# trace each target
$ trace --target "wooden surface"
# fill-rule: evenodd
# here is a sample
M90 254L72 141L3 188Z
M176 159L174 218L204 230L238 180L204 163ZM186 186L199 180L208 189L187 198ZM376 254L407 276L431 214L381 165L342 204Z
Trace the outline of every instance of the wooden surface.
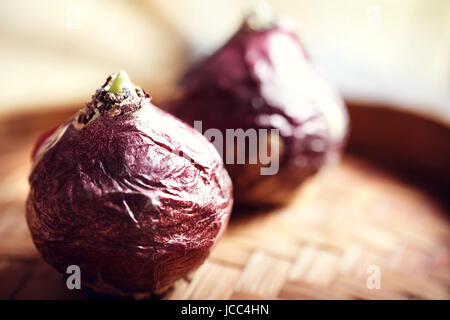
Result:
M450 125L446 126L431 118L409 111L400 111L395 105L377 104L360 101L347 101L351 124L351 135L349 143L349 150L386 166L394 169L423 182L428 182L428 188L446 190L447 199L450 186ZM449 198L446 202L450 205Z
M228 230L204 265L194 273L189 281L182 281L160 299L245 299L249 298L314 299L450 299L450 234L448 210L426 190L403 181L392 173L357 157L345 155L341 164L329 168L304 185L294 202L287 207L267 211L251 212L242 210L234 212ZM0 299L93 299L102 298L83 290L68 291L62 276L40 259L32 243L24 217L24 203L28 189L27 177L30 165L29 157L32 143L39 131L61 121L72 112L67 110L56 115L16 117L0 120ZM381 272L381 289L367 289L368 266L378 266Z

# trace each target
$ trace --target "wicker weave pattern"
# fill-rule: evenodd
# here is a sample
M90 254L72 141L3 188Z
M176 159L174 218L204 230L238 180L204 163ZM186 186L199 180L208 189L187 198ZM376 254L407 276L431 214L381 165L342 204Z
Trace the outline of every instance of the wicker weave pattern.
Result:
M429 299L450 299L450 231L447 213L420 189L401 182L389 174L356 158L346 157L340 165L329 169L305 184L295 201L287 207L263 212L234 212L229 228L204 265L194 272L189 281L181 281L161 298L166 299L400 299L412 298ZM0 298L9 299L39 298L68 299L89 297L85 291L70 291L66 289L60 275L40 260L29 236L24 217L24 203L27 190L26 176L29 164L23 160L18 162L14 170L0 169ZM369 276L367 267L372 265L378 266L381 271L381 289L368 289L366 284ZM25 152L7 156L25 160Z

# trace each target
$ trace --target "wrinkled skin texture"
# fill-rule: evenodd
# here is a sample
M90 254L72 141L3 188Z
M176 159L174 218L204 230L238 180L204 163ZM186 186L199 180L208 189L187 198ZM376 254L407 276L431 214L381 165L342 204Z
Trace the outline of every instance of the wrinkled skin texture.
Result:
M217 152L209 142L192 128L179 121L170 115L148 103L141 109L132 114L113 117L101 116L81 129L76 129L70 121L61 126L40 145L34 157L34 165L29 180L31 188L27 202L27 221L35 244L44 259L64 274L69 265L80 265L82 281L100 292L121 295L135 293L159 292L203 263L215 242L226 227L232 205L232 183Z
M181 82L181 93L179 97L168 103L168 108L176 115L192 126L196 120L202 120L203 131L212 128L220 129L225 136L225 129L280 129L280 139L276 141L279 148L279 170L277 174L262 176L259 171L261 164L226 164L233 181L236 201L242 203L253 205L276 205L288 202L299 185L308 177L314 174L326 163L337 157L347 134L347 114L342 100L322 79L310 64L300 43L293 33L275 24L270 28L257 31L251 30L244 25L223 47L189 71ZM245 150L236 150L248 154L248 142ZM223 151L226 159L227 149Z

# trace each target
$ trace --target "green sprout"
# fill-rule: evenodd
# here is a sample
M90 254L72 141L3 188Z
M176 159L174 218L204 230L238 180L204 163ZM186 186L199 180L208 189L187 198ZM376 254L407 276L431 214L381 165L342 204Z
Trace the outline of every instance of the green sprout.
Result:
M120 70L120 71L112 81L111 86L110 84L109 92L117 94L123 93L123 89L125 88L129 90L132 94L135 94L135 87L131 81L128 75L124 70Z

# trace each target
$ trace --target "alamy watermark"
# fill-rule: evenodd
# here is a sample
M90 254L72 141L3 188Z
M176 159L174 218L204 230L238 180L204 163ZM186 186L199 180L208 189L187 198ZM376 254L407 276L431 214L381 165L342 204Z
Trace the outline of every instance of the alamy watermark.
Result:
M379 5L369 5L366 10L367 22L368 26L372 29L379 29L381 25L381 9Z
M66 27L70 30L77 30L81 28L80 19L80 6L78 5L73 5L73 4L68 6L66 11L68 16L66 20Z
M280 158L283 146L283 142L279 129L255 129L251 128L246 130L240 128L236 129L225 129L225 133L221 129L210 128L203 132L203 128L202 121L194 121L194 129L202 134L211 143L212 143L222 158L225 164L252 165L257 165L261 175L276 175L279 170ZM191 158L183 152L178 150L172 150L171 152L186 159L195 165L195 160Z
M66 272L67 274L71 274L67 277L66 281L66 285L69 290L71 290L75 289L80 290L81 288L81 270L79 266L77 265L71 265L67 267Z
M214 128L210 128L203 132L202 121L194 121L194 129L203 134L215 147L223 159L225 164L237 164L241 165L248 164L257 164L261 165L260 170L260 175L274 175L278 173L279 167L280 152L282 140L279 129L255 129L251 128L246 130L240 129L225 129L225 138L222 130Z
M370 274L371 275L367 278L366 285L367 289L372 290L377 289L381 289L381 270L379 266L375 265L369 265L366 270L368 274Z

